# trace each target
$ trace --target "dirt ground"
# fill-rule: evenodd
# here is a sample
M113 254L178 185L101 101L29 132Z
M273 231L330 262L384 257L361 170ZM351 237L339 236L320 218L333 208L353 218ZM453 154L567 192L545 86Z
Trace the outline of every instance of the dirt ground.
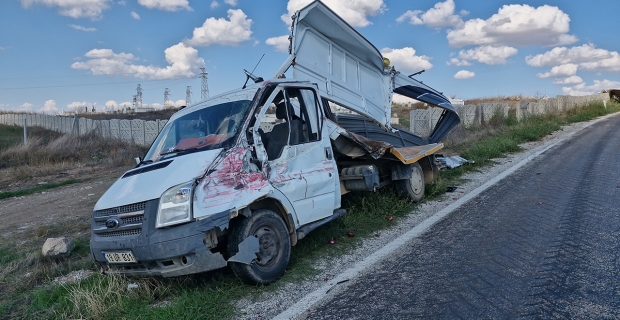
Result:
M2 246L13 244L21 246L25 249L43 244L48 237L66 236L72 239L88 236L92 211L96 202L115 180L119 178L122 173L131 168L109 168L92 166L68 170L47 176L42 176L33 181L16 182L10 185L8 189L17 189L30 188L39 184L59 182L71 179L81 179L86 181L28 195L0 200L0 237Z

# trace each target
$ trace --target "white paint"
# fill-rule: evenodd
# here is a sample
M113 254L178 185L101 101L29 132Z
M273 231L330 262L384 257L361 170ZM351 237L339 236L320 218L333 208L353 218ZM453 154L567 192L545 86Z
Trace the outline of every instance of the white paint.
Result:
M386 245L351 268L346 270L321 287L308 294L296 303L272 319L289 319L296 318L326 297L329 290L337 286L339 282L353 280L375 264L380 261L393 254L402 246L421 235L431 227L464 204L470 201L481 193L502 180L541 155L547 151L570 138L575 134L586 128L617 114L611 114L593 121L584 126L581 130L569 133L556 141L542 146L536 151L519 162L446 207L428 218L407 232ZM341 285L345 286L350 282L346 282Z

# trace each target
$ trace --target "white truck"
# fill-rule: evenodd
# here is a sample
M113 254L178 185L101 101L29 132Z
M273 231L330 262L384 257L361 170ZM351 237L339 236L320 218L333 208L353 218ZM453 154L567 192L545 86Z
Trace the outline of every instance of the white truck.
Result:
M93 258L108 273L170 277L202 272L229 266L240 279L249 284L267 284L280 278L287 266L292 246L315 228L345 214L341 206L341 195L351 191L373 191L394 181L401 192L415 201L422 200L425 184L438 172L433 154L444 146L439 142L459 121L459 117L447 98L435 90L396 71L375 47L320 1L315 1L296 13L293 19L289 57L271 80L264 80L246 72L255 84L210 98L180 110L172 116L137 167L124 173L97 202L93 211L90 246ZM443 114L431 134L424 138L407 131L392 129L390 119L393 92L404 95L443 109ZM355 115L334 115L329 107L334 104L355 111Z

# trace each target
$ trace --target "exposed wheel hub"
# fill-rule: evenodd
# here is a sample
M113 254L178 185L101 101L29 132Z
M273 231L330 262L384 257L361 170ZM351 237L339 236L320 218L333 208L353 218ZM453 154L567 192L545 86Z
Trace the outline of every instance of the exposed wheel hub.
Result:
M266 227L258 228L255 233L255 237L259 238L259 251L257 254L257 258L256 262L260 265L266 265L278 256L280 242L276 233L272 230Z

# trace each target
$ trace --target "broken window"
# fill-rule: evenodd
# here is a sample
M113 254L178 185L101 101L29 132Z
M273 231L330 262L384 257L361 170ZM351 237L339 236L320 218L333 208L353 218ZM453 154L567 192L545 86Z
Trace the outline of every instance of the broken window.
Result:
M287 144L291 146L313 141L318 141L320 138L320 132L318 106L317 100L313 90L301 88L289 88L285 89L280 89L269 103L267 110L260 121L258 131L270 161L278 158L282 155L282 151Z

